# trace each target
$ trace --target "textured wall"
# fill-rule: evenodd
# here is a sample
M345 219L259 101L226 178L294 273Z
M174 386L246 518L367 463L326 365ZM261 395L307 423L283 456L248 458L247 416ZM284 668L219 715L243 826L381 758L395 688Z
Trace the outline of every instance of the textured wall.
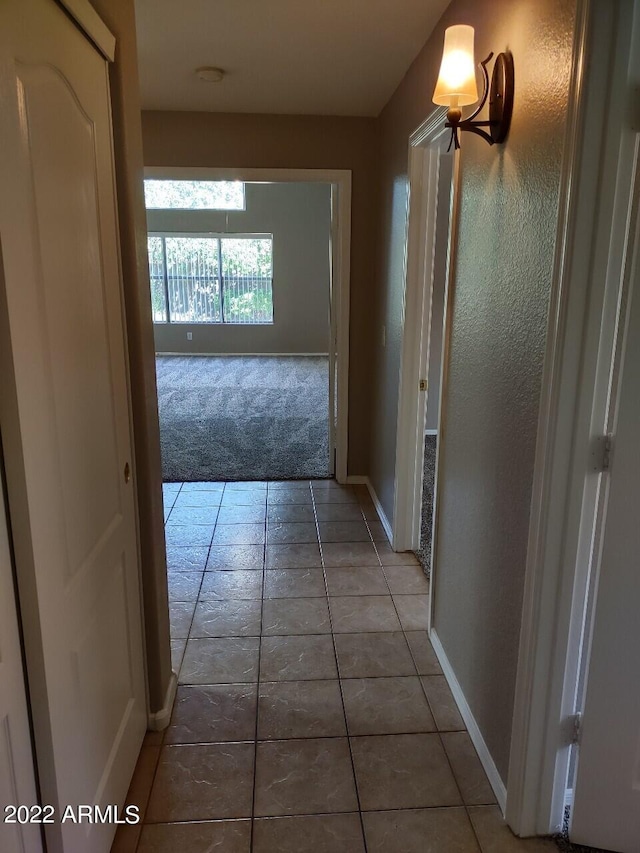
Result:
M376 123L375 119L307 116L289 116L172 112L143 112L143 131L145 166L181 166L343 169L352 171L352 224L349 419L349 452L348 467L350 475L367 473L368 451L370 382L369 365L372 354L372 343L370 317L374 261L377 190L376 175Z
M493 149L469 134L462 138L459 237L454 287L448 392L444 404L445 422L439 514L435 627L503 780L507 774L540 387L557 220L557 206L575 10L575 0L455 0L381 116L382 229L380 271L374 325L387 325L386 350L378 345L373 369L376 376L371 455L371 478L388 514L392 511L403 282L402 251L405 240L408 136L432 110L431 99L445 26L463 22L476 26L476 57L509 48L515 59L516 91L513 124L506 145Z

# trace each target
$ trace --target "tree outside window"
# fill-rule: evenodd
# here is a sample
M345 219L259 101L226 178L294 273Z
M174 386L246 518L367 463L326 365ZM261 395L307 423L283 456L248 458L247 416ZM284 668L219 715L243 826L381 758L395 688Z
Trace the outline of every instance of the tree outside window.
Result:
M152 308L154 322L165 322L258 324L273 322L272 270L272 237L263 235L232 236L150 234L148 240Z

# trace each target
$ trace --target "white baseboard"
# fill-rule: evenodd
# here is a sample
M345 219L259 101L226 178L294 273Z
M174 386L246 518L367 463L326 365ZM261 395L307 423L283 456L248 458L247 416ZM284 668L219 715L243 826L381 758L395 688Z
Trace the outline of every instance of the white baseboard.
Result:
M324 352L302 352L298 353L284 352L240 352L236 353L222 352L196 352L192 351L186 352L179 351L175 352L171 351L157 351L154 355L165 357L199 357L203 356L222 357L302 357L323 357L328 358L328 353Z
M390 542L392 541L392 526L385 513L381 503L372 485L368 476L362 475L349 475L347 478L347 484L354 485L366 485L377 512L380 521Z
M390 543L393 541L393 533L392 526L372 485L368 477L364 480L379 517L381 523Z
M159 711L149 714L148 723L148 729L152 731L162 731L168 727L170 720L176 695L178 680L177 674L172 671L163 706Z
M443 672L458 706L459 710L495 795L503 814L505 812L507 792L504 784L482 735L479 727L467 702L463 692L436 632L432 628L430 638Z

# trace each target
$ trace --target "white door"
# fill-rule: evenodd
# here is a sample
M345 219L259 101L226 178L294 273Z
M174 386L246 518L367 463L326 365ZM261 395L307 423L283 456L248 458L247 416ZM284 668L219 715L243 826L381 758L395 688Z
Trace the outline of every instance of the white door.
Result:
M42 800L60 810L69 805L122 805L147 723L133 485L128 474L132 462L117 231L107 62L54 0L3 0L0 4L0 238L2 242L4 288L0 281L0 406L28 674ZM58 823L45 827L48 853L101 853L109 850L115 825Z
M621 853L639 853L640 849L640 218L637 213L640 202L640 179L638 175L635 196L635 258L629 269L629 288L625 330L624 318L612 456L602 533L588 665L581 740L579 748L571 834L572 841Z
M36 824L20 823L24 815L18 815L13 807L26 803L36 804L37 800L28 713L24 682L20 640L14 590L14 583L5 510L3 483L0 479L0 810L0 849L5 853L23 853L28 850L37 853L42 850L40 829Z

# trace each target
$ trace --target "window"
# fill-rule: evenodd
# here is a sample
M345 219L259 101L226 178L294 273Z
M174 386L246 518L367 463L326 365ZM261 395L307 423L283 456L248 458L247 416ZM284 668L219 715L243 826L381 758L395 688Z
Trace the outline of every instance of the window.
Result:
M198 234L183 235L167 234L149 234L148 244L153 320L158 323L196 323L273 324L272 278L272 237L268 235L251 235L217 236Z
M245 210L245 187L242 181L206 181L145 179L144 183L145 195L145 202L147 209L171 209L194 210L210 209L231 210Z

